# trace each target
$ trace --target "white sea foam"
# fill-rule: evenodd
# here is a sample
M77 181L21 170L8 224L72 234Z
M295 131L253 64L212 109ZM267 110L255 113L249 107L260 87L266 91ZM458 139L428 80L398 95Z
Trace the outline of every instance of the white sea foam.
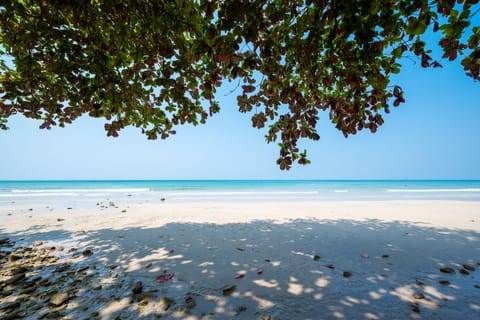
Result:
M10 191L13 193L22 193L26 194L33 193L70 193L74 192L76 193L91 192L122 193L148 192L151 189L145 188L116 188L106 189L108 188L100 189L94 189L86 188L84 189L14 189Z
M344 189L340 189L338 190L334 190L334 192L339 193L346 193L350 191L345 189Z
M480 188L466 188L462 189L389 189L384 191L389 192L404 192L409 193L414 192L421 193L425 193L446 192L480 192Z

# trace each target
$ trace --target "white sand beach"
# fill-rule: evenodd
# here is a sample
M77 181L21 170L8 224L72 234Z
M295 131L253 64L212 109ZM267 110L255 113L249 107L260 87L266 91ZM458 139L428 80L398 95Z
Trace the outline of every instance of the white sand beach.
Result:
M93 209L54 203L29 206L13 204L0 207L0 318L117 319L413 319L480 319L480 203L473 201L398 201L243 203L222 202L212 203L170 203L166 202L98 206Z

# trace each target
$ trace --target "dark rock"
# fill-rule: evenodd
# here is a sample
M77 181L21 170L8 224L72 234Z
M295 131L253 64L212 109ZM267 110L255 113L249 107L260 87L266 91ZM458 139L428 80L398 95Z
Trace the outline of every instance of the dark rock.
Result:
M414 304L410 305L412 311L416 313L420 313L420 309L418 305Z
M467 270L463 269L462 268L459 272L464 275L469 275L470 274Z
M314 255L313 258L314 261L316 261L320 260L320 256L318 255Z
M8 256L8 260L9 262L13 262L19 260L23 258L23 255L20 255L16 253L10 253Z
M473 265L469 264L463 264L463 268L469 271L475 271L475 267Z
M475 288L480 289L480 285L478 284L474 285Z
M188 296L185 300L186 305L188 309L192 309L196 306L196 302L195 301L192 297Z
M86 250L85 248L82 252L83 255L85 256L89 256L93 255L93 250L92 250L88 248Z
M18 273L13 276L5 281L6 284L14 284L25 278L25 273Z
M456 272L455 271L453 268L447 267L443 267L439 269L441 270L440 271L444 273L452 274Z
M142 293L143 289L143 285L142 282L138 281L135 285L135 286L132 290L132 291L134 294L138 294Z
M344 271L343 273L343 277L347 278L351 277L352 273L348 271Z
M8 244L10 241L10 239L8 238L3 238L1 239L0 240L0 245Z
M229 296L235 291L236 287L236 285L230 284L232 285L227 285L222 288L222 292L224 296Z
M145 299L137 303L138 306L141 307L148 305L149 301Z
M57 222L61 222L66 220L62 218L57 218Z
M439 280L439 284L444 285L450 285L450 281L446 280Z

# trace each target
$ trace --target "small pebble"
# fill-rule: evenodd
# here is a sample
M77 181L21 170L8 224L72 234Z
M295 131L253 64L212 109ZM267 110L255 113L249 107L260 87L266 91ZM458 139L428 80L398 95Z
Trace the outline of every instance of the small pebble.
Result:
M450 274L455 273L455 270L453 268L447 267L443 267L439 269L441 270L440 271L444 273L448 273Z

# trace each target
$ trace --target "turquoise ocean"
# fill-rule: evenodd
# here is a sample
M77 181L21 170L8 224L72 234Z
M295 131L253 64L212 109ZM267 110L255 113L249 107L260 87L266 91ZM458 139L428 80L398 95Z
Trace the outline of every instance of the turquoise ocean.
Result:
M163 200L171 202L262 201L345 201L400 200L441 200L480 201L480 180L116 180L112 181L0 181L0 207L14 203L19 204L62 202L85 204L108 200L124 202L157 202Z

